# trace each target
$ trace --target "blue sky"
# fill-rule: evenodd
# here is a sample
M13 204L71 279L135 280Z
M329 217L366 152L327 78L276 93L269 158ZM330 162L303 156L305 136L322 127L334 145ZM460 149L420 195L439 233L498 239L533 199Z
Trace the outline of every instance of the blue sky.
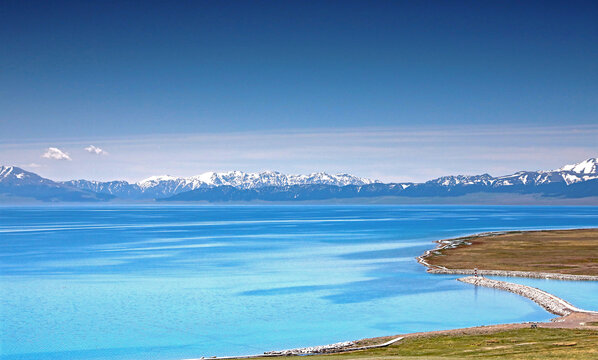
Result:
M0 11L0 163L21 166L52 178L138 179L157 174L190 175L212 170L278 170L286 172L346 172L389 180L424 180L449 173L489 172L495 176L512 170L550 168L598 155L598 6L597 2L441 1L296 1L68 2L2 1ZM51 146L69 154L70 161L43 156ZM84 151L90 144L105 150L107 154Z

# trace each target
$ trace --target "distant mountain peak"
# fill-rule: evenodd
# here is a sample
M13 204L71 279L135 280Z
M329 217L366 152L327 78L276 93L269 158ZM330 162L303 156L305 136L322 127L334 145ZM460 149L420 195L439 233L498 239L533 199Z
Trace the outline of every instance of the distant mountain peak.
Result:
M555 171L568 171L581 174L598 174L598 158L590 158L584 161L574 164L566 165Z
M8 183L9 182L37 181L43 178L36 174L24 170L18 167L12 166L0 166L0 182ZM51 180L43 179L49 181Z
M218 172L208 172L193 176L187 177L174 177L169 175L155 176L143 180L135 184L143 188L148 188L158 186L166 182L172 185L177 182L177 188L187 190L194 190L201 187L205 187L222 186L226 185L246 189L270 186L281 186L315 184L322 184L342 186L349 185L364 185L378 182L370 179L362 178L347 174L339 174L333 175L323 172L313 173L306 175L289 175L276 171L272 171L254 172L250 173L238 171Z
M9 175L13 170L14 168L11 166L0 166L0 178L3 178L9 176Z
M159 181L166 181L175 180L179 178L169 175L160 175L156 176L152 176L142 180L137 183L143 183Z
M9 197L24 198L32 198L44 201L103 201L111 199L112 196L97 193L84 190L44 178L34 173L26 171L18 167L12 166L0 166L0 195L8 195Z
M16 168L13 166L0 166L0 177L7 176Z

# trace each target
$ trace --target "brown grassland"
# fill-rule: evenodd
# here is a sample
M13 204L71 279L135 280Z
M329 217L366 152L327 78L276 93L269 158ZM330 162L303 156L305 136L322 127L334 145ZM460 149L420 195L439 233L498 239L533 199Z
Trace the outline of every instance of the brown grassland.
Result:
M439 265L451 269L471 269L476 268L488 270L505 270L560 273L578 275L598 275L598 229L577 229L568 230L509 232L504 234L485 236L472 236L459 239L464 240L470 244L433 252L426 260L430 265Z

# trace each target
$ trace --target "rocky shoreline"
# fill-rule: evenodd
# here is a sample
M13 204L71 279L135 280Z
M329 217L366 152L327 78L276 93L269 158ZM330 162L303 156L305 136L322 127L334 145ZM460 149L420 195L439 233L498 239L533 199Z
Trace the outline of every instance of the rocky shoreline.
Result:
M318 353L336 352L340 350L348 348L355 345L355 341L345 341L347 342L342 342L326 345L317 346L302 348L274 351L265 352L264 355L277 355L281 356L294 355L302 355Z
M334 344L319 346L279 351L266 352L267 355L278 355L282 356L295 355L324 354L345 352L378 348L385 347L404 339L404 337L398 337L382 344L363 346L355 346L357 342L353 341L343 342Z
M250 359L250 358L267 357L296 356L308 355L325 354L339 353L362 350L366 350L385 347L405 339L401 336L381 344L362 346L354 346L358 343L355 341L350 341L342 342L326 345L317 346L276 351L269 351L262 354L241 356L219 357L210 357L206 358L204 357L196 359L185 359L188 360L204 360L208 359L215 360Z
M598 276L586 275L575 275L555 273L536 272L516 271L494 270L486 270L481 269L477 270L477 275L513 277L523 277L570 281L598 281ZM475 275L475 269L449 269L437 266L428 269L428 273L442 274L465 275Z
M598 314L597 312L580 309L572 305L564 300L542 290L533 287L502 281L489 279L482 277L476 277L472 276L458 279L456 280L466 283L472 284L476 286L481 286L503 290L528 298L544 308L550 313L561 316L566 316L574 312L594 314Z
M433 249L425 251L423 255L416 257L416 260L421 264L428 268L429 270L435 268L446 269L446 268L439 266L429 264L425 259L432 255L436 255L440 254L440 251L446 249L455 248L462 245L470 245L471 243L469 240L474 238L481 237L499 235L509 233L502 230L502 232L491 232L479 233L474 235L463 237L448 239L439 240L435 241L437 245Z

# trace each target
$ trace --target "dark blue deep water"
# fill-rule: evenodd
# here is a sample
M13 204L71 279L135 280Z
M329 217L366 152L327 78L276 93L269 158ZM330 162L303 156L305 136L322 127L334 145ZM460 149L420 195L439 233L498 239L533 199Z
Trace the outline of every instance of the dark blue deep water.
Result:
M2 359L179 359L204 356L246 354L408 332L452 328L496 323L546 320L553 317L531 301L509 293L458 283L455 276L429 275L413 258L434 246L434 240L493 230L598 227L598 207L418 206L70 206L6 207L0 207L0 351ZM579 307L598 310L598 287L595 283L510 279L515 282L528 283L563 297Z

